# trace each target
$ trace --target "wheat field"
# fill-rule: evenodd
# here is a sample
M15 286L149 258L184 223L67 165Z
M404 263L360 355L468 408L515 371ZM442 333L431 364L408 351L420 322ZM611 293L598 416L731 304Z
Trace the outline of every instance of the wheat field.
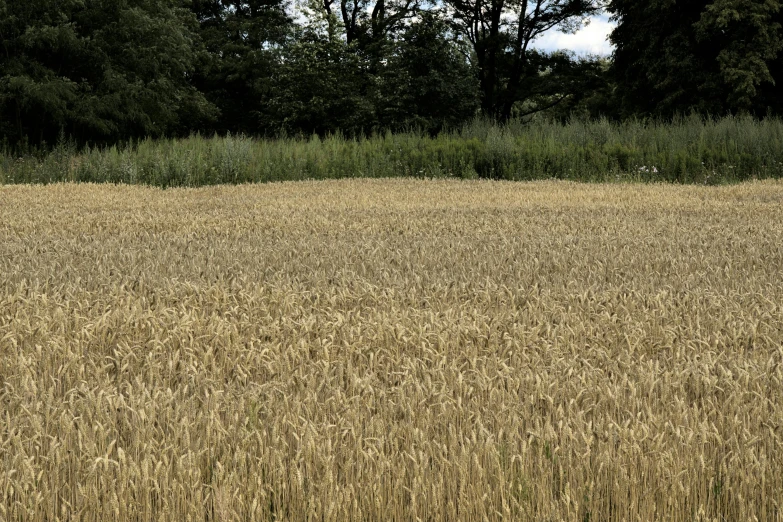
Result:
M758 182L725 187L547 182L524 183L409 179L303 182L171 190L115 185L3 186L0 195L0 521L487 521L783 521L783 182Z

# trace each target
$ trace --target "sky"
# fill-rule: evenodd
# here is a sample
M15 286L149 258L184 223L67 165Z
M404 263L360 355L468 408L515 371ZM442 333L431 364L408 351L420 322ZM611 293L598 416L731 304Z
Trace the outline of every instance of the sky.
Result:
M608 40L608 36L615 24L610 22L607 14L591 18L590 24L575 34L566 34L553 30L536 39L532 46L542 50L551 51L562 49L568 49L573 51L578 55L596 54L601 55L611 55L613 47Z

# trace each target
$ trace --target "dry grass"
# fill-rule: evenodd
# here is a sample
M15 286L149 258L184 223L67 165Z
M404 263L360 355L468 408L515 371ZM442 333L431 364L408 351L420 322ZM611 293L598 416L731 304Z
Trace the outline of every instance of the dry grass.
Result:
M171 520L591 520L783 520L783 182L720 187L382 180L356 180L168 190L121 186L0 186L0 520Z

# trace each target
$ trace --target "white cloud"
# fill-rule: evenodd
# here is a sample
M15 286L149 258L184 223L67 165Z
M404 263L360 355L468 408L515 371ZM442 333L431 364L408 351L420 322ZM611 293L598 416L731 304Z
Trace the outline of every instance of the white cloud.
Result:
M578 55L595 54L609 56L613 51L613 47L608 40L609 34L616 25L609 20L607 15L591 18L590 24L575 34L567 34L554 30L546 33L533 42L533 47L541 50L550 51L567 49L573 51Z

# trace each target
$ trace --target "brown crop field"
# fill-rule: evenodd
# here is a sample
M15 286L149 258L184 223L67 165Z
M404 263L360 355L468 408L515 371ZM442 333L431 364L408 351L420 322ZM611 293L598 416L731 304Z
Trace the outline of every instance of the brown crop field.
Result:
M783 521L783 182L758 182L725 187L547 182L346 180L170 190L108 185L0 186L0 521L486 521Z

